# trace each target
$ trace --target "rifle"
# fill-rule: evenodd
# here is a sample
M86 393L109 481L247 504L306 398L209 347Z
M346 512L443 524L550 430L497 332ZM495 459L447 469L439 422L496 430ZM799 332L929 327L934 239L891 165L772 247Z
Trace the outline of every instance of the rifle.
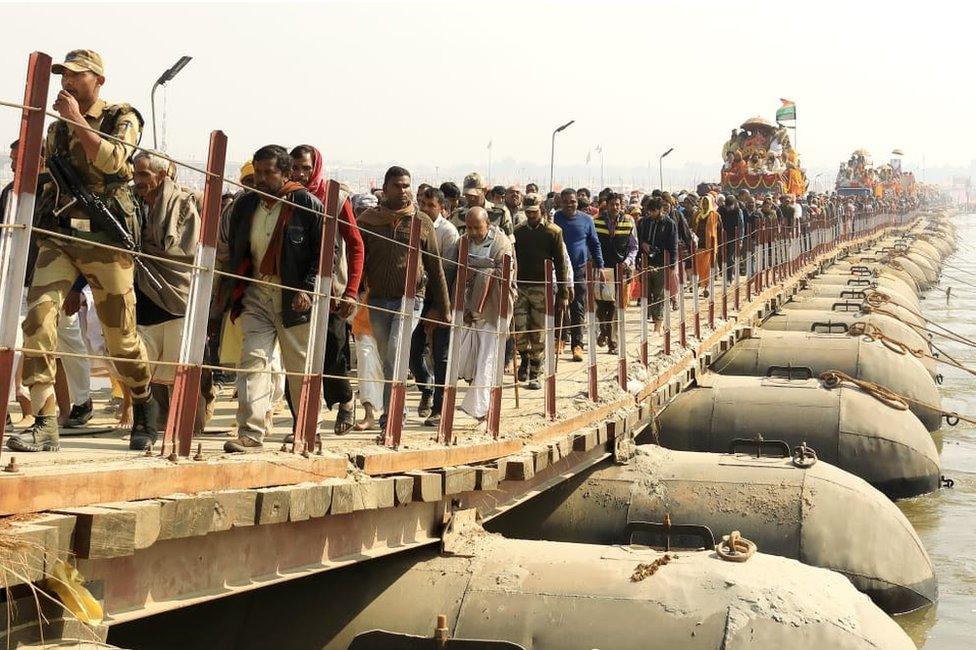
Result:
M71 196L71 200L62 208L53 210L56 217L77 204L88 215L90 220L108 228L121 242L124 249L130 252L137 252L137 247L129 231L119 218L112 212L101 198L93 194L78 177L77 173L67 158L61 155L52 155L47 160L48 169L59 193L65 192ZM132 256L135 264L153 287L158 290L163 287L156 274L149 268L139 256Z

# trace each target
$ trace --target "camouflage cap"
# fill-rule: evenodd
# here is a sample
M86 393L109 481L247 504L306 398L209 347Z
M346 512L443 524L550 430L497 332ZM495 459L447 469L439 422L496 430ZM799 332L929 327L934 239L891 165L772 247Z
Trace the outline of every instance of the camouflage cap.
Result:
M466 194L472 193L476 194L484 192L486 185L480 174L476 172L469 173L471 174L466 175L463 181L463 193Z
M96 51L85 49L71 50L66 56L64 63L56 64L52 66L52 73L60 75L69 70L75 72L90 71L100 76L104 76L104 67L102 58Z
M523 198L522 208L524 212L535 211L540 211L542 200L539 194L535 193L529 193Z

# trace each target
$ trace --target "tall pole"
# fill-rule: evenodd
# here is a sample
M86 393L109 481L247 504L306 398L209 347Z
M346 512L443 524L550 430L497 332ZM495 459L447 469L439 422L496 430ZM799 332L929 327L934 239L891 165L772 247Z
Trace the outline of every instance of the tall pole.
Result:
M550 183L549 190L551 193L554 189L554 146L556 134L564 130L574 123L575 119L570 121L560 126L554 130L552 134L551 145L550 172Z
M659 180L660 184L659 189L663 191L664 190L663 175L663 159L671 153L675 149L672 147L665 151L659 158Z
M186 56L182 56L175 64L161 74L152 87L151 92L151 109L153 132L153 145L154 149L158 149L156 121L155 100L155 94L160 85L164 85L173 79L190 61L192 57Z
M601 144L597 149L600 154L601 159L600 176L601 181L600 182L601 191L604 187L604 158L602 146Z

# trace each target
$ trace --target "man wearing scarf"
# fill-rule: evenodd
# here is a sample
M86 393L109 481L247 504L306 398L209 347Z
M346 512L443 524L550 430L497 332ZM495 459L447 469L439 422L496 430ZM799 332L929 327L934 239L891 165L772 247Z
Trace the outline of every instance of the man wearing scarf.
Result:
M139 205L142 251L153 256L144 259L144 263L160 281L158 287L149 282L145 274L137 267L135 279L137 329L144 342L149 361L178 362L192 271L187 266L162 262L166 259L192 264L199 237L201 223L194 196L182 188L168 176L169 161L150 153L141 152L133 158L134 191L140 200ZM161 408L156 425L157 431L165 428L175 370L173 365L151 365L150 389ZM205 400L199 400L196 429L202 428Z
M412 333L427 300L430 304L425 317L429 326L438 323L447 324L446 317L450 310L450 300L434 227L431 219L418 208L413 200L410 171L395 165L385 173L380 206L359 214L359 222L365 246L364 276L369 295L370 323L384 371L383 414L380 418L380 426L384 429L387 419L397 346L400 324L404 316L409 320L404 324ZM412 313L402 315L411 224L415 218L420 220L420 258L418 262L416 297Z
M334 297L325 334L326 341L323 384L323 397L329 410L339 405L333 432L339 435L346 433L354 426L352 386L346 376L350 367L349 327L348 320L355 308L363 269L364 247L350 199L348 188L342 185L339 192L338 235L336 246L332 288ZM301 145L291 150L292 164L291 179L300 183L321 202L325 204L327 180L324 171L323 158L319 150L310 145ZM286 396L294 414L294 404L286 391Z
M243 345L238 383L237 439L225 443L225 452L242 452L260 447L267 432L266 416L271 406L272 380L268 364L276 343L280 346L285 372L304 373L308 344L313 290L318 274L323 204L299 183L289 180L292 160L287 149L277 145L265 145L253 155L256 192L248 192L234 203L230 227L230 267L236 275L257 278L261 283L227 278L221 292L232 300L231 319L240 319L243 336ZM293 380L288 387L293 404L299 403L301 384Z
M469 378L471 382L460 407L463 412L481 422L486 421L490 400L491 386L495 380L498 361L499 330L508 332L515 296L515 280L517 272L512 273L508 284L504 285L502 279L504 255L513 256L512 244L500 227L491 223L486 209L476 206L465 212L466 234L469 244L467 261L470 271L466 280L464 299L464 323L470 329L462 330L462 336L468 338L467 347L463 340L458 346L470 352L466 366L474 368ZM503 298L507 303L507 322L501 323L500 303Z

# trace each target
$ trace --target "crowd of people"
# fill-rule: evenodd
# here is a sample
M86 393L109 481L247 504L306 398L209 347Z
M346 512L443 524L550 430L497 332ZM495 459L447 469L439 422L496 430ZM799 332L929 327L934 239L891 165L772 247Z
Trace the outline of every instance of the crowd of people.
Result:
M864 213L905 208L870 199L848 199L833 195L755 195L746 190L727 195L708 187L678 193L579 189L565 188L542 195L537 184L489 186L477 171L456 182L415 185L409 169L391 165L378 188L358 195L339 184L329 319L314 331L325 340L322 400L335 413L333 434L387 428L391 406L391 387L405 358L420 396L416 414L425 426L439 426L450 350L453 343L460 377L470 383L459 408L480 423L486 420L498 363L515 361L517 381L529 390L541 389L547 307L546 282L553 282L558 354L583 362L588 267L594 275L598 344L612 354L622 345L615 328L617 272L626 280L644 272L649 319L659 332L665 310L677 308L676 272L688 268L706 292L723 243L747 242L762 228L801 232L819 217L850 223ZM64 119L51 125L44 150L45 161L67 156L99 194L113 197L112 205L145 254L136 265L128 251L103 245L115 241L105 227L73 204L43 175L23 313L23 348L42 352L24 354L15 394L25 415L24 430L7 438L9 447L22 451L57 451L59 426L82 427L91 417L89 356L105 356L124 413L132 410L129 447L138 450L151 449L164 425L184 328L194 255L201 235L202 196L176 182L175 165L163 156L135 148L138 125L133 112L107 105L97 94L104 79L100 57L84 49L73 53L54 71L62 76L62 91L55 106ZM268 145L258 148L240 171L240 191L224 194L218 230L217 279L211 303L207 362L229 370L205 374L195 428L201 432L212 412L218 382L233 381L237 401L236 435L224 445L228 453L262 449L283 401L296 422L310 341L328 187L323 156L317 147ZM419 256L410 256L411 230L418 231ZM357 422L353 409L358 398L365 416ZM737 267L724 263L728 280L738 275ZM461 328L450 328L456 308L461 314ZM401 349L403 327L409 334L409 350Z

